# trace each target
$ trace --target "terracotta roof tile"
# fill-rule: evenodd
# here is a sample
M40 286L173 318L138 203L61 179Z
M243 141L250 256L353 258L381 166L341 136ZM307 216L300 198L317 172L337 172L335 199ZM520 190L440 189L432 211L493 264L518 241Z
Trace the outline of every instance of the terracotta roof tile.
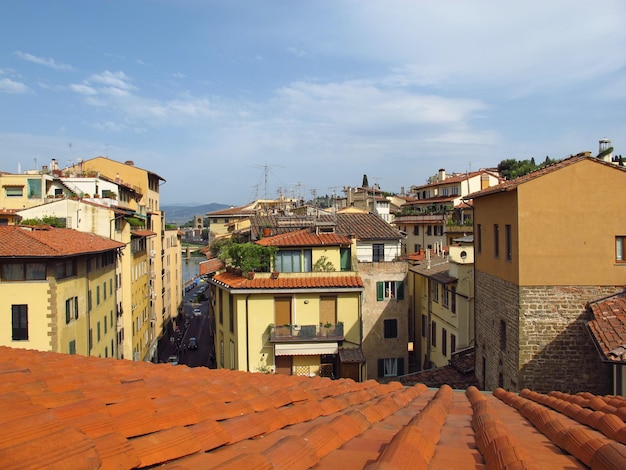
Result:
M162 466L169 469L222 468L406 468L409 462L420 468L582 468L596 465L600 468L626 468L626 427L622 419L626 403L622 398L557 392L546 395L527 390L516 394L499 389L489 394L472 387L463 392L444 386L429 389L423 384L407 387L397 382L383 384L370 380L360 384L346 379L337 380L248 373L98 359L0 347L0 459L3 468L63 467L68 468L130 468ZM63 383L63 371L72 371Z
M349 237L340 235L333 233L312 233L308 228L296 231L278 234L274 236L264 237L257 241L257 243L264 246L285 247L306 246L310 247L317 246L339 246L350 245L352 241Z
M9 257L13 258L26 257L56 257L89 253L97 253L122 248L124 244L107 238L70 229L47 227L34 229L12 225L7 226L0 226L0 257Z
M290 275L280 275L274 279L261 273L256 273L254 279L249 279L240 275L241 274L225 271L215 275L211 278L210 282L233 289L297 289L318 288L322 287L327 288L363 288L363 281L359 276L353 275L317 276L307 276L297 277Z

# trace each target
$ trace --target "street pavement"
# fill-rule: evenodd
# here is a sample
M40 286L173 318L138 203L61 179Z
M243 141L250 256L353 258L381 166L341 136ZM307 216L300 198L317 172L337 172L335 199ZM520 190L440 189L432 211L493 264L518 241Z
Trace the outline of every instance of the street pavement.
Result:
M214 345L214 317L208 295L209 291L207 283L203 283L184 294L183 310L176 319L176 330L166 332L159 343L159 362L166 362L169 356L178 355L179 363L194 367L203 367L216 368ZM198 349L188 349L189 339L194 337L197 339ZM205 296L206 300L196 302L199 290L206 287ZM196 316L193 311L197 308L201 310L200 316Z

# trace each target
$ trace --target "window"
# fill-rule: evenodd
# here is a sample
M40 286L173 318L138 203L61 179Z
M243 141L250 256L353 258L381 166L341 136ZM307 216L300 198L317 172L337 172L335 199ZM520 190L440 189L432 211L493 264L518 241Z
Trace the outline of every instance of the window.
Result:
M31 198L41 198L41 194L42 194L41 190L42 184L41 180L37 179L29 179L27 180L28 188L28 197Z
M376 283L377 289L377 301L381 301L385 299L390 299L395 298L399 300L404 300L403 287L403 281L380 281Z
M88 311L91 311L92 309L92 292L90 288L88 291Z
M374 244L372 245L373 249L372 260L374 262L383 262L385 258L384 257L384 244Z
M76 354L76 342L75 340L71 340L68 346L69 354L72 355Z
M499 225L495 223L493 227L494 231L494 235L493 233L494 239L494 256L495 258L499 258L500 254L499 237Z
M427 227L426 235L428 235L428 236L432 235L432 227L433 226L429 225Z
M456 352L456 336L453 334L450 335L451 345L450 352L452 353Z
M12 340L28 340L28 305L24 304L18 304L16 305L12 305Z
M478 253L482 253L482 228L481 224L477 224L476 240L476 244Z
M414 225L413 230L413 235L419 235L419 225Z
M450 307L451 313L455 314L456 312L456 286L451 286L451 290L450 288L451 294L451 309Z
M279 272L312 272L312 250L281 250L275 254L275 270Z
M101 335L100 322L97 322L96 335L98 343L101 339Z
M46 265L43 263L8 263L2 265L2 281L15 281L46 280Z
M443 307L448 308L449 308L449 304L450 290L448 285L447 284L443 284L443 288L442 303Z
M504 352L506 352L507 343L506 330L506 323L503 319L500 322L500 350Z
M446 328L442 328L441 341L441 347L442 353L444 356L447 355L447 332Z
M100 286L96 286L96 305L99 305L100 303Z
M439 283L436 281L431 280L431 297L433 302L439 302Z
M378 373L379 377L392 377L396 376L403 375L404 371L404 358L387 358L383 359L378 359Z
M78 297L73 297L66 300L65 304L66 318L66 324L68 324L72 321L78 319Z
M617 263L622 263L626 261L624 255L625 250L626 246L626 236L616 236L615 239L615 259Z
M23 195L23 186L4 186L5 192L6 197L22 197Z
M437 345L437 335L436 337L437 330L436 323L437 322L433 321L431 323L431 345L434 349Z
M397 338L397 319L386 319L383 321L384 329L384 338L388 339L391 338Z
M103 284L103 300L106 300L107 296L107 292L106 283L105 281Z
M508 225L505 225L505 253L506 261L512 261L512 229L510 224L506 224Z
M74 260L66 260L55 263L54 267L55 273L55 277L58 279L63 279L69 277L76 276L76 265Z
M428 332L428 319L427 315L423 314L421 316L421 330L422 336L423 338L427 338Z
M349 248L341 248L340 251L340 270L343 271L350 271L351 269L351 252Z

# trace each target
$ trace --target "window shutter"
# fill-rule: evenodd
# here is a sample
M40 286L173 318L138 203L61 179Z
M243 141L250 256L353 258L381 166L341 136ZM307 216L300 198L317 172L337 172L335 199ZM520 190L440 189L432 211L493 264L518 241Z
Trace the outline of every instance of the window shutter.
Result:
M404 285L403 281L397 281L396 284L396 292L397 300L404 300Z
M377 301L381 301L384 300L384 282L377 282L376 286L377 288Z
M75 315L75 319L78 319L79 314L79 310L78 297L76 297L78 296L74 297L74 301Z
M384 359L378 359L378 377L380 378L384 377Z
M69 324L70 320L70 305L71 299L67 299L65 303L66 313L66 324Z
M397 359L397 375L399 376L404 375L404 358L402 357L398 358Z

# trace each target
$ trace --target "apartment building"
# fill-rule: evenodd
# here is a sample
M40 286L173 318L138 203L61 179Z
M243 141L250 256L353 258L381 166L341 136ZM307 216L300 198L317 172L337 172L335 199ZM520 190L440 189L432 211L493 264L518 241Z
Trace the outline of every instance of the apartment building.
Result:
M351 238L330 233L317 233L306 229L262 238L257 243L262 246L274 247L277 251L269 273L244 273L229 269L216 274L208 280L214 287L216 336L215 345L218 367L245 371L272 372L279 374L352 378L359 381L363 378L361 340L360 301L363 289L363 282L344 262L343 253L350 252L352 242Z
M348 237L353 240L351 248L340 248L338 263L332 262L336 270L355 272L363 283L363 293L361 299L361 312L362 350L366 361L363 378L375 379L383 381L405 374L408 369L408 298L406 291L407 263L401 257L401 235L390 225L374 214L353 208L347 208L332 214L319 214L315 216L257 216L252 218L249 240L260 241L266 237L303 230L315 231Z
M116 265L125 244L103 237L69 229L45 227L31 228L12 225L0 227L0 313L0 344L16 348L31 349L89 356L116 357L118 353L116 339Z
M474 293L473 278L474 256L472 243L465 242L450 246L448 252L424 252L409 257L409 290L411 294L411 316L410 341L413 347L409 355L412 372L435 367L447 366L455 352L474 346Z
M584 390L609 394L611 387L606 364L599 364L593 342L585 329L587 303L622 291L626 282L623 243L626 238L626 221L624 217L626 170L622 167L580 154L524 176L470 195L474 205L475 267L476 375L486 389L504 388L518 390L528 387L538 391L559 390L573 393Z
M464 198L470 193L496 185L502 181L495 171L481 170L469 173L457 173L449 175L444 169L440 169L437 174L426 185L412 186L408 193L417 199L412 202L407 202L395 216L393 224L406 235L404 251L407 254L449 245L454 238L472 233L472 216L473 208Z

